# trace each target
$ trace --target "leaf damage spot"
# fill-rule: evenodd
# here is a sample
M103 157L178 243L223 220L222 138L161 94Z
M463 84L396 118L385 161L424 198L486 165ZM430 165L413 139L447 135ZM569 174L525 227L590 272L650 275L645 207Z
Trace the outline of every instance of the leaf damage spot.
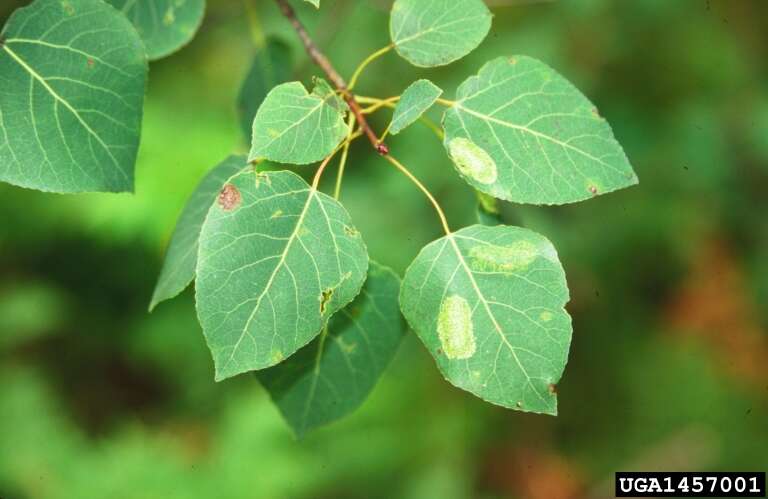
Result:
M344 231L348 236L353 237L357 237L359 236L359 232L356 228L346 225L344 227Z
M169 26L173 24L175 20L175 11L173 6L170 6L166 12L164 16L162 21L165 26Z
M93 68L95 63L95 61L91 58L87 58L87 62L86 60L87 66L89 68Z
M238 189L232 184L226 184L220 193L217 200L220 207L225 211L232 211L240 205L241 201L241 195Z
M448 146L450 156L462 174L482 184L491 184L495 182L498 176L496 164L487 152L475 143L468 139L459 137L451 140Z
M280 350L276 350L272 352L271 357L271 361L274 365L282 361L285 357L282 351Z
M71 16L75 14L75 10L71 3L69 1L65 0L61 2L61 4L62 8L66 15Z
M320 301L320 314L324 315L327 309L327 305L330 301L332 297L334 291L332 287L328 289L321 292Z
M271 215L270 219L274 219L278 218L283 215L283 211L282 209L278 209Z
M549 384L548 386L548 390L550 394L555 395L557 392L557 388L555 384Z
M473 328L471 309L466 299L458 295L451 295L444 299L441 305L437 321L437 330L439 339L446 357L450 359L466 359L472 357L476 350L476 343Z
M539 251L536 245L526 240L520 240L506 246L488 245L478 245L471 248L469 253L471 260L471 265L474 270L481 272L514 272L522 270L529 266L539 255Z
M549 311L544 311L542 312L541 312L539 317L542 322L548 322L552 320L553 316L553 314Z

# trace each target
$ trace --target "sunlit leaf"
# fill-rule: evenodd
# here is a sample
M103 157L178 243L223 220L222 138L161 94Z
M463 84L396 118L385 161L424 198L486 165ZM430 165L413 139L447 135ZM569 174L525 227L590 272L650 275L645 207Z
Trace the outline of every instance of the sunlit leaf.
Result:
M169 55L187 44L194 36L202 21L205 8L205 0L106 0L123 13L133 24L144 42L148 56L152 61Z
M461 230L427 245L407 270L401 290L400 303L406 319L434 357L447 380L489 402L518 410L551 414L556 414L555 385L560 378L566 363L571 335L570 317L563 308L569 297L563 270L553 246L547 239L529 230L507 226L487 227L476 225Z
M497 58L482 67L478 75L470 77L458 88L456 103L446 111L443 122L445 131L445 146L462 177L474 187L497 198L523 203L544 204L562 204L586 199L637 183L637 179L625 154L613 135L610 127L587 98L556 72L541 62L528 57Z
M390 270L372 261L367 280L360 294L355 300L333 316L319 337L285 361L271 368L257 372L257 376L267 390L289 424L299 436L312 429L334 421L350 413L363 403L394 355L405 331L398 306L399 278Z
M420 118L434 103L442 93L441 89L428 80L422 79L410 85L403 93L395 108L392 121L390 128L390 134L395 135Z
M307 2L311 4L317 8L321 7L320 6L320 0L304 0Z
M287 171L258 173L247 169L229 180L212 206L202 228L196 274L196 291L198 315L215 362L217 381L245 372L269 367L280 362L317 336L332 314L347 304L358 294L366 276L368 261L366 249L359 232L354 228L345 209L335 200L313 189L297 175Z
M132 26L123 16L100 0L37 0L27 7L18 9L9 19L0 36L4 41L0 45L0 180L20 186L55 192L129 191L133 189L134 166L139 140L147 67L146 57L142 43Z
M284 83L271 90L261 105L254 120L252 129L253 137L249 160L265 159L281 163L306 164L318 161L330 154L346 135L348 130L345 120L346 104L334 92L324 80L318 79L312 94L308 93L302 84L298 82Z
M397 52L408 61L417 66L426 67L446 65L463 57L476 48L486 36L490 28L492 15L481 0L396 0L393 5L390 20L390 36Z
M268 38L263 46L257 49L252 61L251 66L241 87L237 101L238 112L244 135L249 142L252 137L252 127L256 112L270 90L274 87L289 80L292 73L292 60L289 46L277 38Z
M188 200L179 218L168 247L162 269L151 300L150 311L160 302L174 297L183 291L194 278L197 259L198 243L202 226L209 209L219 194L227 179L246 167L246 158L242 156L230 156L210 171L202 180Z

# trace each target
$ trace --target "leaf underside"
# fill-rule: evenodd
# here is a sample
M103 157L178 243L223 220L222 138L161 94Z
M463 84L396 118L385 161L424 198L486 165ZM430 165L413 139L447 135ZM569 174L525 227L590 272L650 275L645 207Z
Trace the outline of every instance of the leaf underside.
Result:
M300 436L313 429L339 419L357 409L365 400L394 355L405 332L398 305L399 279L391 270L372 261L367 280L360 294L355 300L333 316L320 336L282 363L255 373L296 434Z
M292 60L289 46L285 43L278 39L270 37L266 41L263 47L258 48L253 58L251 66L241 87L237 101L238 114L243 132L249 143L252 137L252 126L257 111L271 89L276 86L289 80L292 73Z
M196 273L196 295L198 316L214 359L217 381L245 372L270 367L288 357L317 336L331 315L350 302L359 292L365 279L368 266L367 252L359 232L354 228L346 211L337 201L313 189L297 175L287 171L257 173L251 170L246 170L230 179L209 211L201 232Z
M455 104L446 111L443 122L445 133L445 146L460 174L473 187L495 197L521 203L544 204L561 204L583 200L637 183L637 178L623 150L614 137L608 124L585 97L565 79L540 61L524 56L509 58L498 58L483 66L478 75L470 77L458 89Z
M149 59L154 60L167 56L178 50L191 41L202 22L205 9L205 0L106 0L125 15L133 24L144 42Z
M416 121L432 106L442 93L441 89L428 80L422 79L410 85L403 93L395 108L390 129L390 134L395 135Z
M490 29L492 16L482 0L432 0L428 2L421 0L396 0L392 8L390 20L390 36L397 52L412 64L421 67L431 67L449 64L465 56L477 47L485 37Z
M10 17L1 35L4 41L0 46L0 180L24 187L63 193L102 191L120 192L133 190L134 166L139 140L147 67L143 45L130 23L114 9L99 0L37 0L27 7L19 9Z
M449 382L488 401L508 408L539 413L556 414L557 407L554 387L562 375L567 359L571 335L571 320L563 307L568 300L568 291L563 270L554 248L547 239L529 230L510 226L487 227L474 225L437 240L425 247L407 270L401 287L400 304L406 319L436 360L439 368Z
M346 106L324 80L318 79L313 92L309 94L300 82L290 82L279 85L270 91L259 108L253 123L252 132L252 145L248 160L268 160L281 163L300 164L307 164L319 161L328 156L345 137L348 129L344 119L346 110Z
M175 297L180 293L191 283L195 276L195 268L197 263L198 243L202 226L211 205L215 201L226 181L239 171L246 168L247 162L245 156L237 156L233 155L226 159L210 171L201 181L186 203L176 225L167 250L163 266L150 303L150 311L162 301Z

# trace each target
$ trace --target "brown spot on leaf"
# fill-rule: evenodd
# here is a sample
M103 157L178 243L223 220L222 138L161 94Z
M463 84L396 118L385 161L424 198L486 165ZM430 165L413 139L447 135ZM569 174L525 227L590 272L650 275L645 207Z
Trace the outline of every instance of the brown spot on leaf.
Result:
M354 227L352 227L345 225L344 228L345 233L351 237L356 237L360 234L359 233Z
M241 202L241 195L238 189L232 184L226 184L220 193L217 201L220 207L225 211L231 211L237 208Z
M320 306L320 311L321 315L325 313L328 302L331 300L333 293L333 289L329 289L322 291L321 295Z
M516 57L510 57L509 59L509 63L513 65L517 64L518 61Z
M549 384L548 389L549 393L554 395L555 394L557 393L557 388L555 384Z
M88 58L87 61L87 65L90 69L91 68L93 67L95 63L93 59L92 58Z
M598 190L596 186L592 185L591 184L588 188L589 192L593 195L597 195L598 194Z

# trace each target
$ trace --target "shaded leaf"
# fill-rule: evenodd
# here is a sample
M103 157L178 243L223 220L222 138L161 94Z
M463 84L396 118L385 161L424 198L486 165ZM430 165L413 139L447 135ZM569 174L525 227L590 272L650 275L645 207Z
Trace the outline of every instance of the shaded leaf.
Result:
M133 24L144 42L149 59L154 60L167 56L178 50L189 42L194 36L202 22L205 9L205 0L106 0L123 13Z
M637 179L622 148L614 138L610 127L585 97L565 79L540 61L527 57L515 57L510 59L498 58L484 65L477 76L470 77L458 88L456 104L446 111L443 122L446 148L462 177L474 187L497 198L523 203L544 204L560 204L579 201L637 183Z
M258 160L265 159L281 163L304 164L316 162L328 156L347 134L348 130L345 120L346 104L338 97L324 80L318 79L312 94L308 93L302 84L298 82L283 83L271 90L257 112L252 129L253 137L249 160Z
M529 230L508 226L485 227L476 225L461 230L427 245L407 269L401 290L400 302L403 313L411 326L435 358L442 373L453 384L495 404L519 410L551 414L557 413L554 386L560 378L566 363L571 335L570 317L563 308L568 299L568 291L563 270L553 246L547 239Z
M133 190L134 167L139 140L147 67L143 45L132 26L123 16L100 0L37 0L29 6L15 11L0 34L0 76L0 180L20 186L63 193L97 191L120 192Z
M245 136L249 142L252 137L252 128L254 119L258 109L268 93L274 87L285 82L292 76L292 59L289 46L281 40L271 37L266 40L263 47L258 48L253 58L251 66L241 87L237 101L238 112L242 129Z
M395 135L419 119L434 103L442 93L441 89L428 80L422 79L410 85L403 93L395 108L392 121L390 128L390 134Z
M196 283L197 312L216 366L216 379L220 380L248 371L266 368L278 363L312 340L322 329L331 315L347 304L358 294L366 276L368 261L365 246L359 233L352 225L346 210L335 200L313 189L297 175L286 171L257 173L246 170L230 179L211 208L201 230Z
M502 220L498 200L480 191L475 191L478 199L477 210L477 214L478 224L489 226L493 226L502 224Z
M344 417L363 403L394 355L405 332L398 305L399 279L391 270L372 261L367 280L360 294L355 300L333 316L320 336L284 362L256 374L296 434L300 436L306 432Z
M427 2L420 0L396 0L393 5L390 20L390 36L398 53L414 65L424 67L447 65L465 56L477 47L485 37L490 29L492 16L482 0L434 0Z
M198 243L202 226L209 209L219 194L227 179L246 167L247 162L245 156L234 156L229 157L210 171L202 180L188 200L178 220L169 244L162 269L151 300L150 311L160 302L174 297L180 293L191 283L195 276L195 269L197 261Z

